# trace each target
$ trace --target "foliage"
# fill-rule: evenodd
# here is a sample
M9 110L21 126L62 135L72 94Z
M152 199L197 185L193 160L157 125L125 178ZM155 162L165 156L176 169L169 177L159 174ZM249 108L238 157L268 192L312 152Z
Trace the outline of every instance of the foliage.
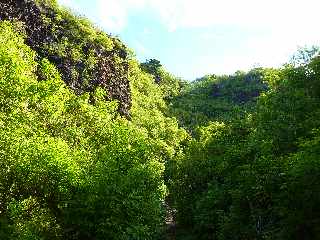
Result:
M178 239L254 240L259 239L319 239L320 233L320 161L320 60L318 48L300 49L291 62L278 69L255 68L246 73L239 71L232 75L209 75L190 83L186 83L167 72L158 60L153 59L141 64L134 59L119 40L103 33L86 20L75 16L58 6L55 0L16 1L10 0L1 3L0 19L11 19L15 15L16 21L0 21L0 239L44 240L49 239L161 239L164 229L166 203L177 209Z
M309 64L312 60L314 57L319 56L320 52L320 48L316 46L311 46L313 47L309 47L299 48L297 52L293 55L291 60L290 63L297 67L302 65Z
M134 109L131 121L121 118L117 112L117 102L105 102L106 91L102 88L97 88L93 95L85 94L78 96L69 90L61 79L58 70L44 57L37 65L34 52L24 44L24 39L13 31L15 25L5 21L0 23L0 76L1 90L0 141L1 145L0 164L0 237L7 239L155 239L162 228L164 216L163 203L166 192L164 181L164 169L165 161L179 151L179 142L185 138L185 132L177 127L177 123L172 119L165 117L161 110L164 106L161 90L152 83L152 79L145 75L145 83L150 85L139 85L140 69L132 67L132 88L136 90L134 100ZM159 95L159 100L152 100L154 95ZM139 93L144 87L146 94ZM148 90L153 91L151 96L147 94ZM38 74L42 75L41 79L37 78ZM94 104L89 103L93 98Z
M169 190L173 193L178 213L178 222L187 229L192 229L191 233L195 239L319 239L319 221L320 217L318 208L320 193L319 183L318 138L319 130L319 62L319 57L315 57L309 61L299 66L287 65L280 69L264 69L264 81L269 82L270 89L259 97L254 111L239 119L235 118L231 121L219 122L212 122L199 128L197 138L190 143L184 155L174 161L175 169Z
M199 126L208 124L211 120L224 121L230 121L253 111L255 105L255 101L258 96L267 89L267 85L261 80L264 73L264 69L254 69L247 73L238 72L233 75L227 76L223 76L209 75L188 84L181 90L181 93L170 101L170 113L178 119L181 125L185 127L192 132Z
M160 83L162 79L161 78L161 68L162 66L159 60L155 59L150 59L140 65L142 70L154 76L155 80L156 83Z
M185 82L182 80L174 76L167 71L165 69L161 64L159 60L154 59L150 59L145 62L140 64L141 69L145 72L150 74L153 76L154 80L160 87L163 93L166 100L169 100L179 95L182 87L184 86Z

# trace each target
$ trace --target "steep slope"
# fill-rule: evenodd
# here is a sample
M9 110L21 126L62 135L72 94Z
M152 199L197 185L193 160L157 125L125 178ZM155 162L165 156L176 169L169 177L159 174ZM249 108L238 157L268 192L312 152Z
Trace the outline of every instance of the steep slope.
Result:
M60 9L51 1L1 1L1 16L12 21L0 20L0 221L0 239L20 240L43 239L157 239L161 236L165 223L164 200L167 193L165 183L165 164L181 151L180 143L187 138L186 132L179 127L175 119L165 116L167 106L164 100L165 94L150 75L143 72L135 59L122 56L124 49L119 41L93 29L90 24ZM112 100L113 93L120 94L118 99ZM35 17L37 25L33 26L31 17ZM77 64L83 64L83 70L77 68ZM94 82L96 77L103 82ZM17 19L25 21L23 25ZM130 98L133 104L126 102ZM55 36L56 32L62 35ZM100 64L100 60L106 64Z
M127 51L125 46L116 38L107 35L96 28L89 21L74 16L64 9L60 8L57 4L55 0L0 0L0 20L9 20L20 21L24 25L20 28L26 33L26 42L31 48L37 52L37 61L40 63L42 58L46 58L58 68L65 83L78 94L85 92L93 92L96 87L100 86L107 90L107 99L116 99L120 102L119 110L122 114L128 116L131 105L131 101L130 88L128 78L128 70Z

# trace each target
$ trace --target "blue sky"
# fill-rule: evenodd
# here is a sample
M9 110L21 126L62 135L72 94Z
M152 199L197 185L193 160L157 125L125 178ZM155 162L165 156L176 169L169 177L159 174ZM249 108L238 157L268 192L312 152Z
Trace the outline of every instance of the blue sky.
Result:
M136 54L140 61L151 58L156 58L172 73L187 80L191 80L209 74L229 74L239 70L247 70L255 66L279 66L289 60L290 56L300 47L315 45L320 46L319 15L320 0L198 0L57 0L62 4L72 9L77 13L86 16L107 32L120 37Z

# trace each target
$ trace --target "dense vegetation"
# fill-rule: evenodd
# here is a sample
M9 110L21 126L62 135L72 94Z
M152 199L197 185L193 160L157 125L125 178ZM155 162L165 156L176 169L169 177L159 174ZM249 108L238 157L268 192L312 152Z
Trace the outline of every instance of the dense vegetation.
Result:
M150 77L142 72L134 60L130 62L130 79L133 101L131 112L131 122L118 115L116 101L106 102L107 92L102 88L97 88L92 96L95 100L94 105L90 104L90 94L85 94L78 96L67 87L61 79L58 70L45 58L38 64L34 61L36 54L24 42L23 38L13 31L14 24L3 21L0 25L0 66L1 92L0 140L1 144L0 193L0 239L155 239L163 226L163 202L166 192L163 175L165 161L178 151L180 142L186 137L186 133L178 127L175 121L164 116L162 112L165 107L161 92ZM40 80L35 73L37 69L44 78Z
M262 89L265 84L269 87L256 100L256 105L248 109L245 104L240 107L236 104L216 117L217 106L211 104L212 100L202 104L190 100L193 107L204 108L195 114L215 114L202 126L196 126L195 137L189 144L183 155L173 162L170 190L178 210L178 222L186 229L191 229L182 239L194 236L192 239L320 239L320 211L319 207L320 193L319 131L320 95L320 55L315 56L301 63L293 62L279 69L264 69L261 74L264 84L260 86L254 84L247 88L247 96L252 96L251 89ZM206 78L190 86L196 89L188 92L184 98L193 97L195 92L199 95L206 95L210 88L201 86L214 86L218 80ZM248 75L237 74L226 79L226 87L230 81L237 86L236 79L246 81ZM187 108L185 100L182 104L184 112ZM231 92L238 92L237 87L232 87ZM190 118L182 117L184 121ZM303 53L299 59L303 60ZM236 94L229 94L231 98ZM227 101L228 96L222 100Z
M320 58L318 49L301 50L290 63L278 69L258 68L228 76L210 75L189 83L170 75L155 58L140 64L118 39L103 33L84 19L74 16L51 0L19 1L0 1L0 222L0 239L44 240L61 239L163 239L165 230L165 202L177 210L176 218L177 226L176 239L236 239L320 239Z
M211 75L198 79L190 84L187 84L181 89L180 94L170 100L170 113L178 119L180 124L191 131L195 129L198 126L206 125L209 122L213 120L218 121L231 121L235 118L243 117L247 113L252 112L255 106L257 97L268 88L267 84L263 82L263 69L254 69L247 73L239 71L230 76L221 76Z

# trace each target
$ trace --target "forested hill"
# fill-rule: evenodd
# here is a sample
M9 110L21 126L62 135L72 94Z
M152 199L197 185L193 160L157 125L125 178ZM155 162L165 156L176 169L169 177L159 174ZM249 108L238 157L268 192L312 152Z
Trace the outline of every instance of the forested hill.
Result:
M268 84L262 80L265 69L259 68L261 69L253 69L247 73L239 71L232 75L226 75L222 76L210 75L204 77L196 80L190 84L186 84L184 88L180 90L180 94L170 101L171 105L171 113L178 119L182 126L191 130L198 126L206 125L209 121L231 121L235 118L241 118L246 114L253 111L259 96L268 89Z
M209 75L192 82L184 81L167 72L155 58L139 64L132 52L117 38L105 33L88 21L59 6L55 0L0 0L0 239L16 240L87 239L143 240L180 239L238 240L275 239L320 239L320 57L318 48L301 49L289 63L278 69L255 68L247 72L239 71L232 75ZM165 223L168 204L174 214L170 229Z

